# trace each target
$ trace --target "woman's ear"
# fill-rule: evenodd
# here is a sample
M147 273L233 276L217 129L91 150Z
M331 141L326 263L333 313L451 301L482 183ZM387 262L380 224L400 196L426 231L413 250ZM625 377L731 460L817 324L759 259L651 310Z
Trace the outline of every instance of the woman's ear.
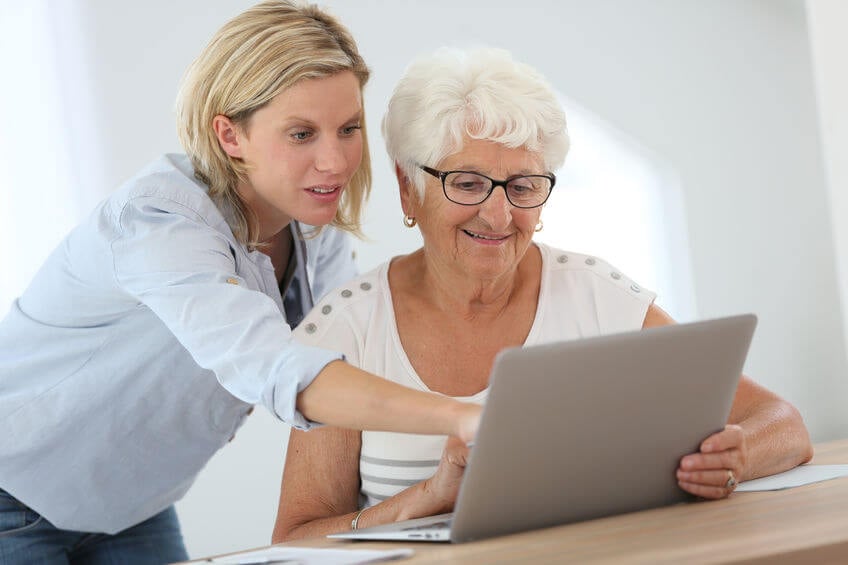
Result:
M397 178L401 203L404 214L411 217L415 217L415 211L419 202L418 194L412 182L396 162L395 167L395 173Z
M231 121L229 117L219 114L214 117L212 123L213 129L221 147L230 157L237 158L243 158L242 149L240 145L240 136L237 126Z

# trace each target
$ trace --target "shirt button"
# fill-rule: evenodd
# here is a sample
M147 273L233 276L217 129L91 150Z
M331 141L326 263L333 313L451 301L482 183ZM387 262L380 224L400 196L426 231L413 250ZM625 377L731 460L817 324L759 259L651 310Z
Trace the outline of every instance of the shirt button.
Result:
M348 290L349 289L345 289L340 292L341 296L345 298L348 298L352 296L352 291Z
M617 272L611 272L610 275L614 280L619 280L621 279L621 275Z
M363 290L367 291L370 290L372 286L371 283L368 282L364 282L360 284L360 288Z
M563 264L567 262L568 260L568 256L566 255L560 255L557 259L558 262Z
M305 331L309 334L314 334L317 329L317 328L316 324L312 323L308 323L305 327Z
M639 286L635 284L632 284L630 288L634 291L634 292L639 293L641 290Z
M591 266L595 265L596 261L594 258L590 257L585 260L585 264Z
M332 307L329 305L324 305L321 310L324 315L328 314L332 311Z

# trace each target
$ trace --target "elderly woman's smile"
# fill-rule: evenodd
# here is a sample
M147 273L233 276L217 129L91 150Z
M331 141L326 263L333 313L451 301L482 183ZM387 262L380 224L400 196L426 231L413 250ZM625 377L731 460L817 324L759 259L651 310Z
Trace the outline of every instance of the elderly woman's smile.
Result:
M504 235L490 234L479 233L469 230L462 230L466 234L475 239L481 240L480 243L486 245L498 245L505 241L509 236L509 234Z
M417 193L412 192L402 197L409 208L409 213L416 218L424 240L424 251L428 269L449 269L459 276L490 279L512 273L527 253L543 207L519 208L510 203L504 186L495 186L478 198L485 198L477 205L460 204L447 198L452 186L429 174L425 181L423 200L419 201ZM495 179L508 179L522 175L538 175L546 173L540 155L523 147L513 148L487 140L473 139L466 136L461 150L443 159L438 165L438 171L464 171ZM456 194L450 193L453 198L460 198Z

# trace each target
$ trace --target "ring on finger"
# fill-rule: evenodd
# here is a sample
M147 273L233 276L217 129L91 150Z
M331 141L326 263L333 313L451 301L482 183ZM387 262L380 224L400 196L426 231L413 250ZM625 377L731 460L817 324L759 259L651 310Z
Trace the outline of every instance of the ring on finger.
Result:
M736 487L738 483L732 470L728 469L727 472L727 480L724 486L728 489L732 490Z

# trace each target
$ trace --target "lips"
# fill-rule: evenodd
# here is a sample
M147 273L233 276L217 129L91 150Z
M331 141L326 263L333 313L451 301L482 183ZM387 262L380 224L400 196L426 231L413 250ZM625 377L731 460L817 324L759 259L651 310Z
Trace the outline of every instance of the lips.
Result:
M466 234L473 238L482 240L491 241L501 241L506 239L510 236L508 235L485 234L469 231L471 230L461 230Z
M339 190L342 187L339 185L318 185L305 189L308 191L317 194L331 194Z

